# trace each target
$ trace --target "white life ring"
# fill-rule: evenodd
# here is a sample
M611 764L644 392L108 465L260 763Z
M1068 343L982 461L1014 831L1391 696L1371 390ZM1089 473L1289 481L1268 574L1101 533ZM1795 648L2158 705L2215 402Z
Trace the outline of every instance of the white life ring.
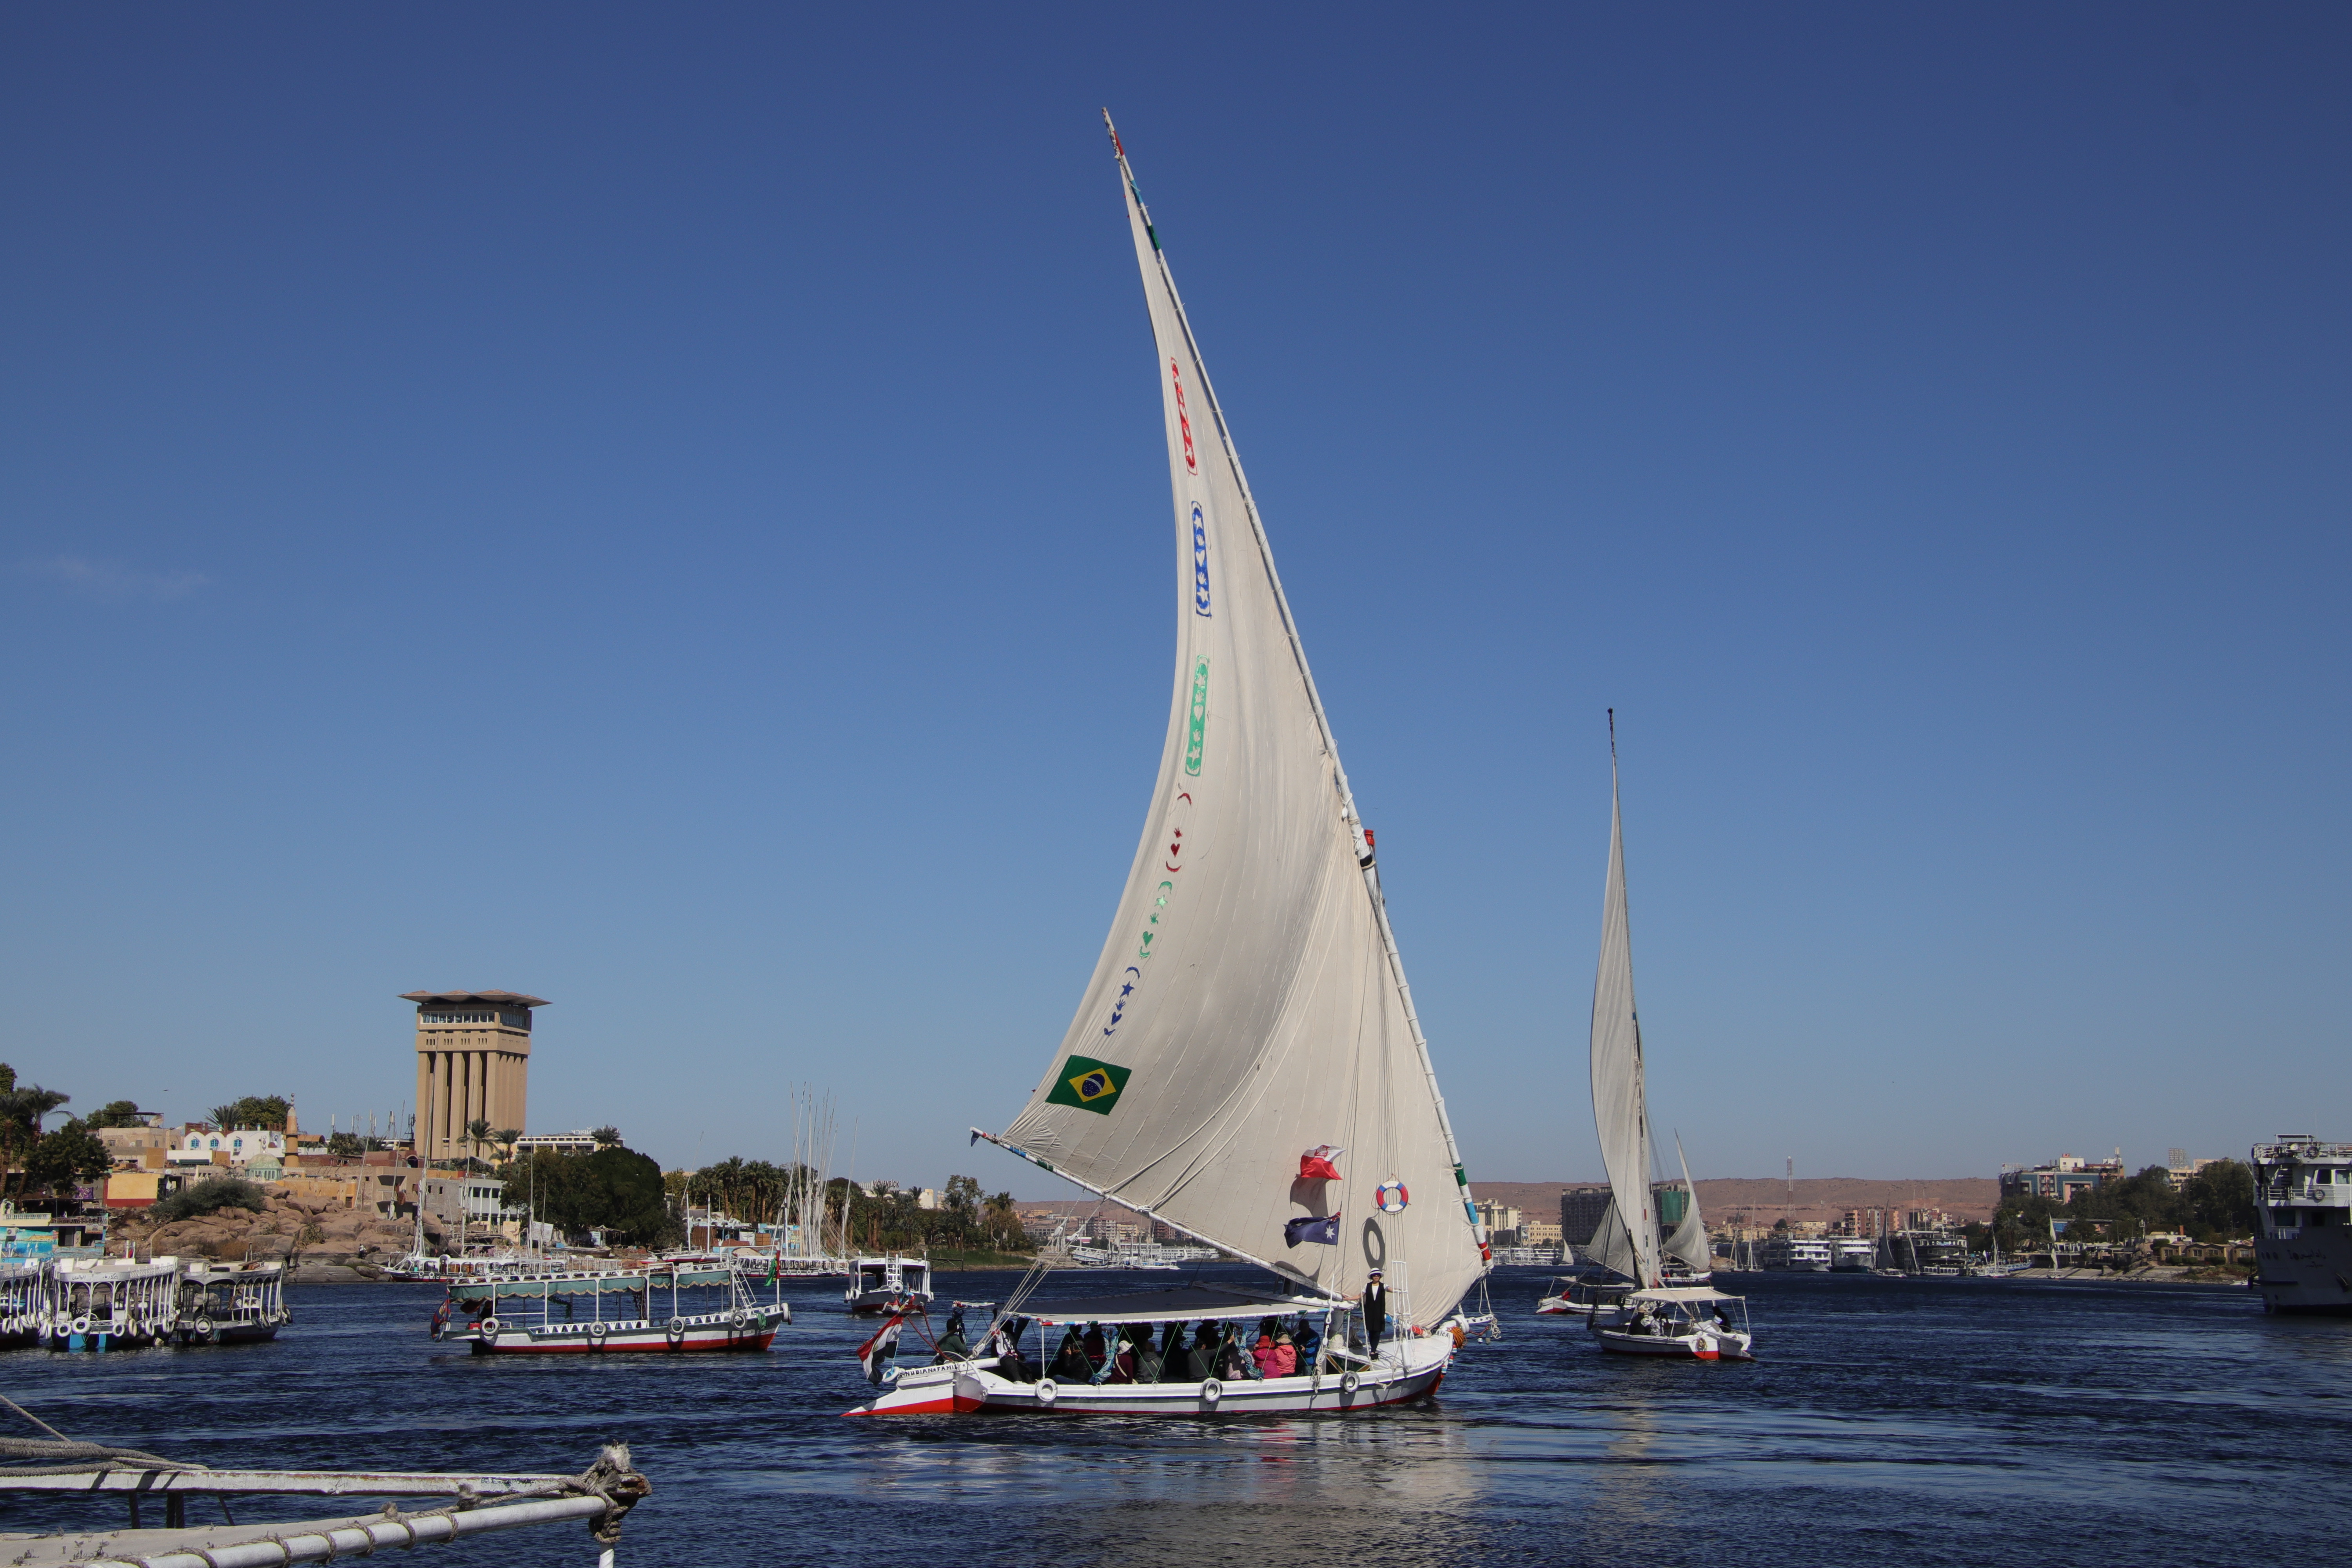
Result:
M200 1340L210 1339L215 1331L215 1326L207 1317L198 1317L191 1323L191 1331L194 1337Z
M86 1313L72 1319L68 1326L71 1334L86 1336L89 1334L91 1328L91 1321Z
M495 1314L482 1318L477 1326L479 1332L484 1339L494 1339L500 1332L502 1325Z
M601 1346L609 1332L609 1326L601 1321L595 1321L587 1326L586 1333L591 1342Z
M1340 1386L1343 1396L1351 1397L1356 1394L1360 1383L1360 1373L1353 1369L1343 1373L1340 1380Z
M1375 1203L1381 1211L1392 1215L1403 1212L1409 1203L1409 1193L1402 1180L1392 1179L1379 1184L1375 1190Z
M1034 1389L1035 1400L1039 1405L1051 1406L1058 1397L1058 1385L1052 1377L1039 1379Z
M1224 1391L1223 1383L1219 1379L1211 1378L1204 1381L1202 1386L1202 1398L1205 1404L1213 1406L1219 1403Z
M667 1335L673 1344L681 1343L686 1336L688 1325L682 1317L675 1317L667 1321L666 1328Z
M739 1306L732 1310L730 1321L732 1327L740 1331L751 1322L751 1315L747 1309Z

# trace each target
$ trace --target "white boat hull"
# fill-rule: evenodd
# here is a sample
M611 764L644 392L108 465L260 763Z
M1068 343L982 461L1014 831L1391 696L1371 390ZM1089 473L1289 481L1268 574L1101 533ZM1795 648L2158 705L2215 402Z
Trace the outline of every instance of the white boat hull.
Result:
M1181 1383L1088 1384L1043 1379L1034 1384L998 1377L988 1363L970 1362L907 1369L882 1396L849 1415L933 1415L1020 1411L1040 1414L1204 1416L1279 1414L1348 1415L1405 1403L1434 1394L1451 1364L1455 1347L1449 1332L1385 1345L1377 1363L1353 1373Z
M1615 1353L1708 1362L1728 1360L1753 1360L1751 1336L1736 1332L1703 1332L1676 1335L1638 1333L1596 1324L1593 1330L1603 1350Z
M705 1314L657 1321L632 1321L542 1325L486 1325L452 1330L442 1336L445 1342L467 1344L474 1354L599 1354L622 1353L752 1352L767 1351L789 1314L772 1306L736 1313Z

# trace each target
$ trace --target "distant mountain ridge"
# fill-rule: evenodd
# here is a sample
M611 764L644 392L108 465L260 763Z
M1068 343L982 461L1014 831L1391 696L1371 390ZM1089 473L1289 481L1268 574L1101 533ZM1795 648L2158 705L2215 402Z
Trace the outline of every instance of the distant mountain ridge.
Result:
M1998 1181L1991 1177L1884 1180L1843 1177L1798 1179L1791 1188L1781 1177L1697 1179L1701 1212L1711 1228L1717 1228L1733 1214L1745 1212L1749 1225L1768 1227L1783 1215L1793 1221L1835 1221L1851 1208L1939 1208L1961 1221L1989 1221L1998 1200ZM1528 1183L1472 1181L1471 1191L1479 1201L1496 1201L1519 1208L1528 1218L1558 1220L1560 1193L1569 1187L1603 1184L1597 1176L1581 1180ZM1046 1211L1083 1217L1099 1208L1123 1213L1099 1198L1027 1202L1015 1205L1023 1212Z
M1736 1212L1746 1212L1750 1225L1768 1226L1784 1215L1791 1220L1836 1220L1851 1208L1939 1208L1961 1221L1989 1221L1999 1198L1998 1180L1992 1177L1885 1180L1843 1177L1797 1179L1792 1185L1780 1177L1696 1179L1701 1211L1712 1229ZM1534 1183L1472 1181L1472 1192L1479 1201L1498 1201L1521 1209L1529 1218L1558 1219L1559 1194L1568 1187L1602 1184L1602 1178L1596 1176L1577 1181Z

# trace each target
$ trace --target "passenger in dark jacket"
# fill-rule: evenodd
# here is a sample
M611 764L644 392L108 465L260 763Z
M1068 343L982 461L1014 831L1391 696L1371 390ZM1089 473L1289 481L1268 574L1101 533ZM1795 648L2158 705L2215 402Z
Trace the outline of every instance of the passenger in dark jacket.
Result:
M1067 1329L1047 1373L1058 1381L1084 1383L1091 1378L1095 1367L1087 1357L1076 1328L1073 1325Z
M1188 1358L1188 1381L1200 1382L1216 1376L1216 1324L1205 1320L1199 1324L1195 1333L1193 1347Z

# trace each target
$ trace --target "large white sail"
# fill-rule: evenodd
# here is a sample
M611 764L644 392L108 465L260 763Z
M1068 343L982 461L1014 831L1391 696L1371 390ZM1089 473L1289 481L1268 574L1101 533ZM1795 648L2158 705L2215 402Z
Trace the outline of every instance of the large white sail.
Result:
M1156 345L1177 530L1177 651L1169 729L1144 832L1104 949L1063 1044L1020 1117L997 1141L1091 1189L1333 1295L1354 1296L1376 1266L1412 1321L1434 1325L1486 1270L1486 1251L1387 920L1376 870L1244 477L1148 213L1112 133ZM1302 1155L1327 1144L1339 1180L1302 1178Z
M1634 1269L1628 1271L1645 1289L1663 1283L1659 1237L1650 1178L1650 1139L1638 1019L1634 998L1612 716L1611 750L1612 795L1612 835L1604 898L1604 921L1594 995L1591 1038L1591 1076L1596 1129L1617 1213L1629 1237Z

